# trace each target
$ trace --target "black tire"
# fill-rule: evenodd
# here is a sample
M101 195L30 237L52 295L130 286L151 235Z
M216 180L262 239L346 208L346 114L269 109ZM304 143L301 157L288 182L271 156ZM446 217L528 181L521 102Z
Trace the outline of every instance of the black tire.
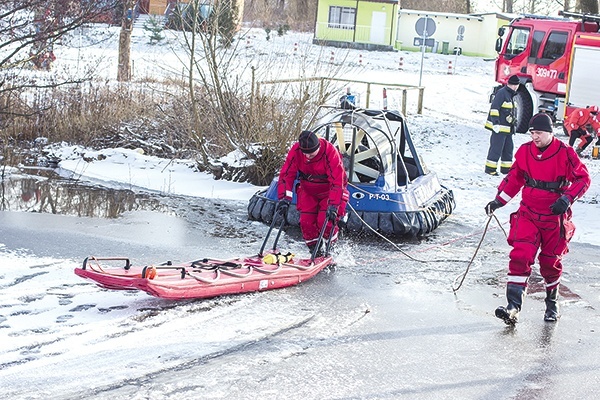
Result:
M258 220L255 216L254 209L256 206L257 201L258 203L258 195L254 194L251 198L249 202L248 209L248 216L250 220ZM259 210L256 214L256 215L260 215L260 211Z
M533 114L533 103L531 98L529 94L526 89L520 88L517 93L514 99L516 106L516 115L517 121L515 127L515 131L518 133L527 133L529 126L529 122Z
M262 221L261 213L263 206L265 202L264 198L259 195L261 194L255 194L256 198L257 198L253 208L250 210L250 215L249 215L251 220Z
M271 223L276 216L275 217L277 202L269 200L270 199L265 199L262 208L260 212L260 220L268 224L272 224Z

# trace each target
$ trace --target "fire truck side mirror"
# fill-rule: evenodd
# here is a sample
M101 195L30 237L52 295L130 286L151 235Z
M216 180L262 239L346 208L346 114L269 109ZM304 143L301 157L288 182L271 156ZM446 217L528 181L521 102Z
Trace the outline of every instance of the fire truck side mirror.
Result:
M498 35L499 37L503 37L505 32L505 28L504 27L500 27L498 30Z
M495 50L498 54L499 53L501 52L502 44L502 38L500 37L496 39Z

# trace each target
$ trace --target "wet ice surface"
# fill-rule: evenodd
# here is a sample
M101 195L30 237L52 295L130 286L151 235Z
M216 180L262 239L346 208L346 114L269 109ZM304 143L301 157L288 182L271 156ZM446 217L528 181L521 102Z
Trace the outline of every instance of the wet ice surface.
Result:
M456 196L457 210L427 240L400 244L403 251L428 263L413 261L380 240L346 240L336 251L337 267L295 287L268 292L185 302L162 301L142 293L107 291L75 276L73 270L86 256L128 256L137 264L192 260L206 256L236 256L256 253L268 228L246 220L246 202L202 200L235 188L218 184L208 175L175 176L184 164L150 158L127 149L61 149L61 168L77 179L117 183L132 190L142 188L170 196L150 196L132 191L81 190L40 180L13 188L23 207L0 213L0 398L37 399L86 398L109 399L429 399L433 398L522 399L596 398L598 379L600 283L599 248L585 243L598 243L599 161L585 159L593 181L590 191L575 205L574 218L578 229L565 263L561 321L548 325L542 319L544 306L540 283L532 285L517 329L507 329L492 313L503 301L508 247L498 227L489 232L462 287L455 296L450 289L477 247L484 222L483 207L495 194L499 179L482 174L490 137L482 127L489 109L488 96L494 83L493 63L472 57L461 57L454 75L447 75L447 56L428 54L426 58L424 115L415 115L417 96L408 95L409 126L420 155ZM346 73L366 81L418 83L421 54L348 51L350 65L363 52L365 65ZM288 35L265 42L259 32L249 53L290 55L296 43L311 43L312 34ZM157 66L176 58L172 46L138 46L137 69L158 72ZM90 59L108 56L117 64L117 44L110 40L109 50L89 47ZM289 232L280 244L283 250L304 251L297 232ZM66 215L44 214L64 211L54 200L67 192L74 210ZM497 212L502 222L517 208L517 199ZM389 92L390 108L399 108L401 91ZM515 147L529 140L528 135L515 135ZM399 74L397 56L404 57L405 67ZM81 57L58 57L57 64ZM66 55L86 48L64 49ZM180 71L180 60L170 66ZM249 56L239 65L248 65Z
M464 270L481 237L481 232L455 221L448 221L426 240L399 244L413 260L384 242L370 239L347 240L336 249L337 266L296 287L267 292L193 301L164 301L140 292L104 290L72 274L84 256L129 256L135 264L170 260L185 261L206 256L231 256L256 253L268 228L246 220L246 203L181 198L165 213L134 210L112 220L33 213L0 212L3 245L0 249L0 378L6 398L178 399L183 398L230 399L281 399L508 398L587 398L598 386L599 318L597 247L574 244L568 259L561 302L563 316L557 325L542 321L544 306L539 277L534 277L517 329L509 329L493 316L494 307L504 303L503 286L508 248L499 229L490 230L462 287L455 296L450 287ZM303 252L297 232L291 231L282 238L281 248Z

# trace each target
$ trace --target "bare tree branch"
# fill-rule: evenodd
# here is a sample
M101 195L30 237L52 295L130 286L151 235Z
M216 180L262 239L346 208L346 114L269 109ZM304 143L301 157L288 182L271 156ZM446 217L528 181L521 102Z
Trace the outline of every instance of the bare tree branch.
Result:
M27 103L19 100L23 93L37 89L44 89L82 82L85 78L66 78L62 82L50 76L39 79L20 73L26 69L49 70L55 57L53 51L54 45L68 33L88 23L112 14L121 0L5 0L0 5L0 119L6 121L8 117L33 115L40 111L34 107L27 111ZM19 108L13 106L18 103Z
M31 62L37 62L37 68L48 66L52 62L43 64L41 59L45 57L54 57L52 50L54 43L67 33L108 13L113 13L120 0L95 1L91 0L13 0L0 3L0 71L26 65Z

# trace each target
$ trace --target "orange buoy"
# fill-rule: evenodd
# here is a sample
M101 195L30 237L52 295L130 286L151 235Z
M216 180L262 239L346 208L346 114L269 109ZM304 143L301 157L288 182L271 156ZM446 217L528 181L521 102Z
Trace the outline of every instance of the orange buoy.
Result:
M157 275L157 271L156 267L152 266L146 270L146 278L149 279L154 279Z

